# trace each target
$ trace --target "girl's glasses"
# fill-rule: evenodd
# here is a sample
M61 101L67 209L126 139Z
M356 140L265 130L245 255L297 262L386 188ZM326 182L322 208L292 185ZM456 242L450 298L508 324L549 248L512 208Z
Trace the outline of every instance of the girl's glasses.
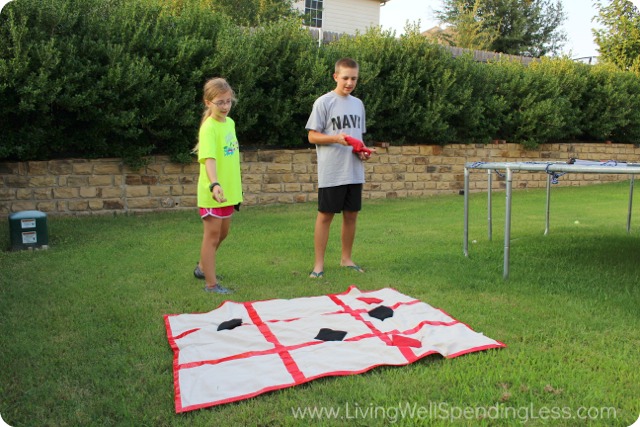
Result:
M228 100L226 101L222 101L212 102L210 103L216 106L216 107L221 108L227 105L231 105L233 102L232 100Z

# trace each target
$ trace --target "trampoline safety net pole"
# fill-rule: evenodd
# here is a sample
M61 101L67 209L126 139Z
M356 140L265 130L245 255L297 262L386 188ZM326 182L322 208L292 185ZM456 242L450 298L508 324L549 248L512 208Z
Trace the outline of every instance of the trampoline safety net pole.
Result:
M506 196L505 219L504 246L504 261L503 278L508 280L509 274L510 248L511 216L511 204L512 182L512 173L511 169L507 167L506 170Z
M464 219L464 225L463 248L464 257L468 257L468 232L469 210L469 203L468 199L469 195L469 170L465 165L464 172Z

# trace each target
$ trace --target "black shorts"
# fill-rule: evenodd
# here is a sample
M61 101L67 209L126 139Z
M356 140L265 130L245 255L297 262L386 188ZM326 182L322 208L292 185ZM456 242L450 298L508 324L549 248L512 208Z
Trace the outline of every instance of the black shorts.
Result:
M349 184L340 186L321 188L318 189L318 211L328 213L339 213L344 210L347 211L360 211L362 203L362 194L363 184Z

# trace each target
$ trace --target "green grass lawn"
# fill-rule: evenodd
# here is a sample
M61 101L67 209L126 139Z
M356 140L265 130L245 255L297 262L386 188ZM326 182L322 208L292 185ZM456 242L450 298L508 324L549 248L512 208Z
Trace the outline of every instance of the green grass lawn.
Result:
M313 231L316 204L244 208L234 218L230 235L219 253L219 273L225 277L223 284L236 290L232 296L206 294L191 272L199 255L202 227L196 211L108 217L48 218L50 250L0 253L0 415L11 426L126 426L449 425L452 418L456 425L552 425L629 426L640 415L640 209L636 208L630 236L625 232L629 182L579 188L554 188L552 195L551 233L544 237L545 190L513 191L510 279L502 280L504 193L494 193L494 239L488 242L486 226L486 193L470 196L470 258L463 257L463 197L454 195L419 199L366 201L358 223L354 260L367 270L365 275L339 268L339 217L335 221L330 238L324 278L316 282L306 277L313 264ZM363 290L391 287L440 308L477 331L506 344L506 348L468 354L453 359L431 356L404 367L379 367L360 375L326 378L230 404L175 415L171 357L162 315L212 311L226 299L240 301L311 296L345 291L352 284ZM322 417L301 419L298 412L308 408L325 408ZM0 248L9 247L8 220L0 225Z

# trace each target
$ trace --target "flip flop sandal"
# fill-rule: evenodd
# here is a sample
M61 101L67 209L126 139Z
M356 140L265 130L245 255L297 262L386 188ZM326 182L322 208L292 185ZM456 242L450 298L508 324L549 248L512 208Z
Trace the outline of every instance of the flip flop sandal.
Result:
M344 266L342 267L348 268L360 273L365 273L365 272L360 266L356 265L352 265L350 266Z

